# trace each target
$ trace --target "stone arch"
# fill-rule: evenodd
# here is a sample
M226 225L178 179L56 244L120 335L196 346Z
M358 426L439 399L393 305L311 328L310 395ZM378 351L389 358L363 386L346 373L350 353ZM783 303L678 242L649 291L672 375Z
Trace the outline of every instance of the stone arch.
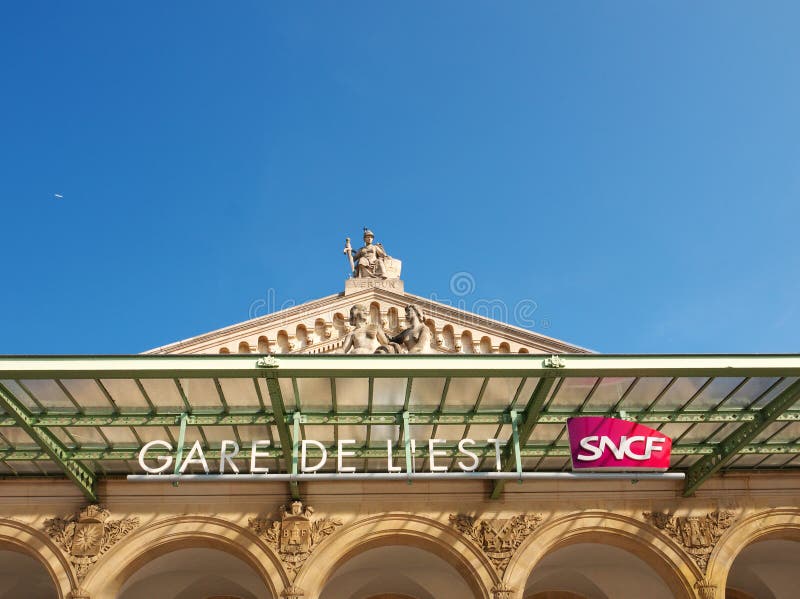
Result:
M219 354L230 354L230 350L226 347L221 347L219 350Z
M298 324L296 327L295 337L297 341L298 348L304 348L311 344L310 336L307 327L303 324Z
M257 345L257 349L258 353L263 354L270 354L270 343L268 337L264 335L258 336Z
M70 593L78 588L74 572L68 560L62 551L42 532L20 522L8 519L0 519L0 549L6 549L27 555L39 561L44 567L50 577L57 592L59 599L66 599L70 597Z
M437 335L436 324L433 318L428 318L423 322L428 328L431 334L431 346L435 348L439 346L439 338Z
M479 347L480 353L485 354L489 354L493 353L492 340L487 336L483 336L480 340Z
M469 329L464 329L461 334L460 340L461 342L461 349L462 353L469 354L475 353L475 348L473 342L473 338L472 333Z
M553 551L572 544L590 542L610 545L629 551L647 563L662 579L676 597L695 598L694 584L702 575L695 563L673 541L645 523L626 516L602 511L586 511L578 514L568 515L545 524L524 541L510 561L506 571L505 584L515 592L514 599L521 599L530 574L543 557Z
M507 342L501 342L498 347L498 353L504 354L508 354L511 353L510 344Z
M293 349L288 333L284 330L280 330L277 334L276 343L279 353L290 353Z
M453 326L448 324L443 327L442 334L443 344L444 348L452 352L456 351L456 346L455 335L454 331Z
M203 547L221 550L238 558L253 568L263 581L271 596L277 598L282 588L288 585L288 580L277 558L257 536L233 523L216 518L199 516L183 516L164 519L141 527L109 550L88 574L83 584L87 594L93 599L114 599L125 581L142 566L156 558L178 549Z
M246 354L251 353L251 348L249 342L245 340L244 340L239 343L238 348L238 353L241 354Z
M306 562L295 580L295 585L302 589L307 597L319 597L327 582L336 570L350 559L367 550L384 546L400 544L408 545L433 553L450 564L463 576L465 581L479 599L490 599L490 590L500 582L490 562L475 546L468 542L453 529L435 520L407 513L391 513L377 515L358 521L344 528L325 540Z
M382 321L380 302L374 301L369 304L369 323L376 325L380 325Z
M314 323L314 331L315 339L319 342L325 341L330 336L330 332L327 329L325 320L321 318L317 318Z
M739 553L747 546L760 541L778 539L800 541L800 508L781 508L763 511L752 514L735 523L722 535L710 556L707 571L706 577L709 582L717 587L719 593L724 593L730 569Z
M349 319L345 317L342 313L338 312L334 314L332 322L334 328L337 332L337 337L342 338L346 336L348 331L348 325Z
M401 327L401 318L399 314L397 307L390 307L387 312L387 330L391 333L395 333L399 331Z

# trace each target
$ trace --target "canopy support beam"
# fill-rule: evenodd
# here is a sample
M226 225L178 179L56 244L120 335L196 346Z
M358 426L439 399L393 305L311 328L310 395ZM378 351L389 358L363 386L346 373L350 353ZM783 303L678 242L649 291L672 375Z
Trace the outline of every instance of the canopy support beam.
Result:
M115 414L66 414L50 412L35 414L32 424L37 427L90 426L115 427L154 427L173 426L182 414L179 410L154 413L123 412ZM684 423L724 423L750 421L756 420L759 410L748 409L738 410L676 411L652 410L626 411L626 418L647 424ZM402 411L375 411L371 413L345 414L334 411L304 411L302 422L306 425L395 425L402 420ZM205 412L201 409L193 411L188 417L188 425L194 426L237 425L267 425L276 424L273 413L260 409L237 409L234 413L222 412ZM418 412L409 415L410 424L436 425L459 424L507 424L511 422L510 414L501 412L462 413ZM562 424L578 413L544 411L538 421L543 424ZM800 421L800 410L790 409L778 416L776 421L787 422ZM12 416L0 415L0 427L15 427L18 423ZM580 416L610 416L608 410L581 410ZM292 416L287 416L287 423L293 422Z
M30 412L6 387L0 384L0 406L16 420L18 424L62 470L79 488L85 497L94 503L98 500L94 489L96 481L95 474L81 462L71 459L70 452L50 430L34 426L35 415Z
M274 369L277 368L277 360L262 359L256 364L260 367L269 369L264 372L265 380L269 394L272 407L275 418L275 425L278 431L283 457L287 468L296 467L296 455L293 450L295 443L290 432L279 382ZM297 481L289 481L291 498L299 501L300 497L299 487Z
M693 494L703 483L717 472L744 447L748 444L769 425L776 421L779 416L795 404L800 398L800 379L783 391L763 407L757 414L754 420L746 422L740 426L723 440L717 444L713 453L706 455L692 465L688 470L683 495L687 497Z
M556 380L556 377L546 377L539 380L522 415L522 423L518 430L518 437L515 441L519 447L525 447L542 412L545 401ZM515 468L518 454L514 450L513 444L507 443L503 451L501 462L501 471L508 472ZM505 479L499 479L494 481L491 498L498 499L502 494L505 484Z

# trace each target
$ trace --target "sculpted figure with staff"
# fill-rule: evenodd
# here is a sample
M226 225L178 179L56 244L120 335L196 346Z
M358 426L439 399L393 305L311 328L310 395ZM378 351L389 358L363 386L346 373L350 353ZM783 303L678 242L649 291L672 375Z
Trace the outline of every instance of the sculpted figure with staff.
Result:
M399 278L401 265L400 261L392 258L385 251L382 244L374 244L374 233L365 227L363 235L364 246L354 252L350 243L350 238L347 238L343 252L347 255L354 278Z

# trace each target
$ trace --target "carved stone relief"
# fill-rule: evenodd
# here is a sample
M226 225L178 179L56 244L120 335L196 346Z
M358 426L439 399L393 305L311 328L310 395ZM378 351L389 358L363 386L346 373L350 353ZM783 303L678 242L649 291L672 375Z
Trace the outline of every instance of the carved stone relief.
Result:
M700 580L695 583L695 588L698 592L700 599L716 599L716 591L717 587L705 580Z
M502 584L495 587L492 590L493 599L512 599L514 594L514 590Z
M341 352L347 354L382 354L431 353L431 341L432 335L430 330L423 320L423 313L419 306L412 304L405 307L405 318L409 327L401 330L397 335L390 335L386 330L386 321L381 319L380 324L374 324L368 321L369 310L365 304L357 304L351 307L349 321L352 328L345 336Z
M280 596L284 599L302 599L305 595L304 591L296 586L292 585L282 591Z
M505 519L499 519L487 520L461 514L454 514L449 517L451 524L463 534L478 544L502 577L515 551L528 536L533 533L542 521L542 517L537 514L524 514ZM504 589L499 589L500 593L509 592ZM502 593L498 597L505 597Z
M309 507L304 507L301 501L292 501L289 505L282 508L279 520L264 518L250 518L249 523L250 529L258 536L263 539L275 550L291 577L296 576L297 572L313 551L323 539L334 532L342 524L340 520L325 518L312 520L313 509Z
M710 555L720 537L732 524L735 518L735 513L727 510L716 510L704 516L687 516L679 517L660 512L644 512L643 517L650 523L667 534L681 545L697 564L704 573L706 570Z
M84 579L92 565L116 543L139 526L139 519L134 517L117 520L108 520L110 512L98 505L90 505L66 519L58 518L45 520L45 530L55 543L65 551L74 567L79 581Z

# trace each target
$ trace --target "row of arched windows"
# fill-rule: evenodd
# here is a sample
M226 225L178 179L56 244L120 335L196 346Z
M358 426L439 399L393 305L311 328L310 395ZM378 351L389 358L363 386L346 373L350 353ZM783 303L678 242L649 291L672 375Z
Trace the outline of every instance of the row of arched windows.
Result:
M219 354L242 353L289 353L330 341L336 346L336 339L342 339L349 331L349 316L338 312L333 315L330 324L321 318L316 319L314 325L310 329L304 324L297 325L292 336L285 330L280 330L273 341L264 335L258 337L255 347L248 341L241 341L235 349L225 346L219 349ZM482 354L512 354L510 343L504 341L495 346L489 336L482 336L479 340L475 340L471 331L466 328L458 334L453 326L448 324L438 330L434 319L426 318L425 323L432 332L432 346L447 353ZM392 306L383 314L379 302L372 302L369 307L369 319L372 324L383 326L390 335L400 331L405 323L398 308ZM518 353L530 353L526 347L520 347Z

